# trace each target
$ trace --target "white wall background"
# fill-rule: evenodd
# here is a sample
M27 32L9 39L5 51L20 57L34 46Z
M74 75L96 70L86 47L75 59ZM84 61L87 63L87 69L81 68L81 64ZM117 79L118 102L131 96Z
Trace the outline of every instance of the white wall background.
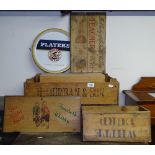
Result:
M132 85L138 81L141 76L155 76L155 12L118 12L112 11L114 12L107 12L107 25L106 38L107 45L106 64L106 72L111 76L117 78L120 83L120 97L119 102L122 106L124 103L124 97L121 91L125 89L130 89ZM37 73L43 72L37 68L33 62L29 48L30 48L36 35L43 30L54 27L61 28L69 32L69 16L61 17L59 13L55 12L0 12L0 96L9 95L23 95L23 82L28 78L33 77Z
M59 13L47 12L48 13L40 12L36 13L34 12L28 13L30 12L17 12L13 14L10 14L13 12L6 12L0 16L0 96L7 95L23 95L23 84L26 79L29 78L33 77L36 73L42 73L42 71L36 67L36 66L33 61L30 49L36 36L42 31L49 28L58 28L63 29L69 32L69 17L67 16L61 17ZM16 16L19 15L21 16Z

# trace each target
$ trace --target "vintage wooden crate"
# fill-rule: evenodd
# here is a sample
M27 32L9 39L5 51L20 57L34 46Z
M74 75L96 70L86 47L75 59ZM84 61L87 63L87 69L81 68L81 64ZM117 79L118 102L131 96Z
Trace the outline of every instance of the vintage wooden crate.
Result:
M80 98L78 97L44 97L46 98L40 97L29 97L17 96L15 97L5 97L5 103L4 122L3 131L6 132L80 132Z
M50 74L38 75L31 79L26 80L25 84L24 85L24 95L27 96L77 96L81 97L81 103L84 104L117 104L118 102L119 83L116 79L112 78L100 73L91 73L85 74L71 73L69 74Z
M105 72L105 66L106 46L106 17L105 13L79 13L75 12L71 14L71 72Z
M151 142L151 137L150 116L150 111L142 107L134 106L128 106L122 107L116 106L112 105L114 106L82 106L83 127L83 141L104 141L131 142L145 142L143 143Z

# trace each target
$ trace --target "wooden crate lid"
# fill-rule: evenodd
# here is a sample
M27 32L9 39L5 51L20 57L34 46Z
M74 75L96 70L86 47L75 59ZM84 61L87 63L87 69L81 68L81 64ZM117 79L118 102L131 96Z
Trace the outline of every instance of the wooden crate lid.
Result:
M81 106L79 97L36 97L16 96L9 96L5 97L5 105L4 118L3 131L6 132L80 132L80 106Z

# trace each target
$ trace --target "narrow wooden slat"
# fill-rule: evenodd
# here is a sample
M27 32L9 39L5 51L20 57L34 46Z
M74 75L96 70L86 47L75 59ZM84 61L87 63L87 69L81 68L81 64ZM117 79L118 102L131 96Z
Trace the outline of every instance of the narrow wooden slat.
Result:
M94 74L90 73L70 73L68 74L44 74L40 75L40 79L39 77L40 81L38 82L43 83L48 83L53 82L51 83L67 82L89 82L87 81L92 82L105 82L105 78L106 78L104 74L98 73L92 73Z
M87 16L83 16L79 15L81 16L71 16L71 70L77 72L87 72L88 63L87 58ZM73 32L75 33L72 33Z

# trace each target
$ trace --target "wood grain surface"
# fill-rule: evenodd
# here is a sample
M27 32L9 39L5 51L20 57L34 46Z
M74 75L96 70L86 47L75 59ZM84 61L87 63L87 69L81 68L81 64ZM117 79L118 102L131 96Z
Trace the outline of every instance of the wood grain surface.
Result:
M151 125L155 125L155 97L150 94L151 93L155 94L155 77L141 77L137 83L133 85L131 90L124 90L123 92L125 95L125 104L127 105L134 104L141 105L145 107L149 110L151 111Z
M44 97L46 98L40 97L31 97L16 96L12 97L5 97L5 101L4 122L4 127L3 125L4 132L80 132L80 99L77 97Z
M26 81L24 85L24 95L27 96L77 96L81 97L81 103L84 104L117 104L118 102L119 84L117 80L110 77L107 81L105 75L100 73L91 73L87 74L64 74L48 75L50 74L44 75L40 75L39 82L35 82L36 77Z
M132 106L121 107L117 106L82 106L83 127L83 140L86 141L108 141L129 142L151 142L151 135L150 116L150 112L143 108L142 107Z
M72 15L71 16L71 72L105 72L105 66L106 46L106 15L104 14L100 15L90 14L89 15L85 14L76 14Z

